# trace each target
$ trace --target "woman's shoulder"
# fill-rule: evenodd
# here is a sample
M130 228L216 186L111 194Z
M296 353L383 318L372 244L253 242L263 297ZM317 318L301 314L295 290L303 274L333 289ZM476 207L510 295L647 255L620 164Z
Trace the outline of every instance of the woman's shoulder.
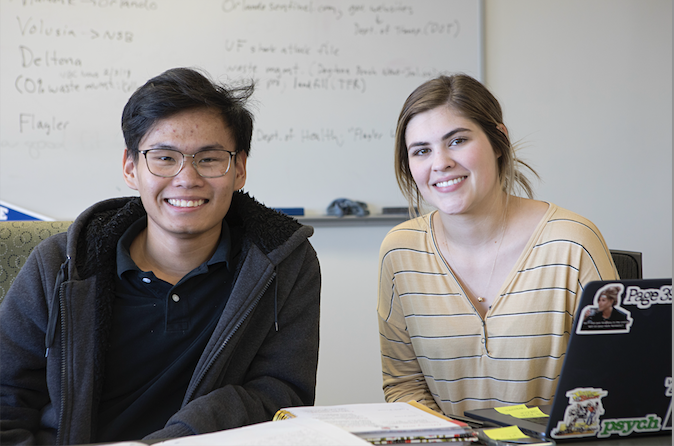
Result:
M565 220L589 226L596 227L596 225L589 219L575 212L565 208L556 205L552 203L549 203L550 205L549 221L556 221L554 220L563 221Z
M589 219L575 212L556 205L550 202L550 208L546 216L546 229L551 233L560 235L564 234L569 236L584 237L589 235L602 237L598 227Z
M429 237L431 232L429 223L432 213L430 213L402 222L390 230L385 237L382 243L382 250L386 251L403 246L407 246L422 243Z
M386 237L387 238L405 237L412 234L430 234L430 220L432 213L431 213L409 219L397 225L389 231Z

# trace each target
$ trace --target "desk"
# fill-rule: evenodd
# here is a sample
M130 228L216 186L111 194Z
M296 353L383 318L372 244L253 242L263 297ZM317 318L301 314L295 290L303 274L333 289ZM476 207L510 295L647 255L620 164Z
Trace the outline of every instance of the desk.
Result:
M577 442L573 441L558 443L558 445L581 446L672 446L672 435L660 435L658 436L649 436L634 438L610 438L605 440L595 441L583 441ZM155 440L153 441L140 441L143 443L150 445L164 440ZM482 443L474 443L476 446ZM93 446L102 446L99 444L97 445L90 445ZM109 445L114 446L114 443ZM441 445L442 443L437 443Z
M572 442L556 443L559 444L568 444L572 446L672 446L672 436L670 435L645 436L634 438L624 438L612 437L605 440L597 441L588 441Z
M557 445L582 446L672 446L672 435L657 435L655 436L645 436L633 438L627 438L611 437L604 440L578 441L569 441L557 442ZM483 445L479 442L474 445Z

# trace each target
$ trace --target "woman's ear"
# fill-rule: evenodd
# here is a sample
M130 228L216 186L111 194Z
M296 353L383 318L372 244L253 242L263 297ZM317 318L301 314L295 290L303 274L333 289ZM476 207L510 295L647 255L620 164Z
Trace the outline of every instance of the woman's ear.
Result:
M505 137L509 137L507 128L506 127L503 123L500 123L496 126L498 130L499 130L507 136Z

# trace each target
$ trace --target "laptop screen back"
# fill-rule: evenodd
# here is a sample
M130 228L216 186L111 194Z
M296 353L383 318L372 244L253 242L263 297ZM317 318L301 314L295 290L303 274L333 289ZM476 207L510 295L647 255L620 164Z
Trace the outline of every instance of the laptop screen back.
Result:
M564 363L547 425L544 429L546 434L556 440L602 439L640 435L671 434L672 356L672 279L648 279L646 280L598 281L587 284L583 293L576 313ZM531 423L498 413L493 409L466 411L467 416L494 421L498 424L511 424L529 428Z

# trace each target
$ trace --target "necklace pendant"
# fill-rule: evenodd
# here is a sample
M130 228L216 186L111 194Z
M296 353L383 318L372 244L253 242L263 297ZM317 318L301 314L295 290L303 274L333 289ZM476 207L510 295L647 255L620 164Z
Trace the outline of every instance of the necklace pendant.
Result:
M485 300L485 298L483 297L477 297L478 302L484 302Z

